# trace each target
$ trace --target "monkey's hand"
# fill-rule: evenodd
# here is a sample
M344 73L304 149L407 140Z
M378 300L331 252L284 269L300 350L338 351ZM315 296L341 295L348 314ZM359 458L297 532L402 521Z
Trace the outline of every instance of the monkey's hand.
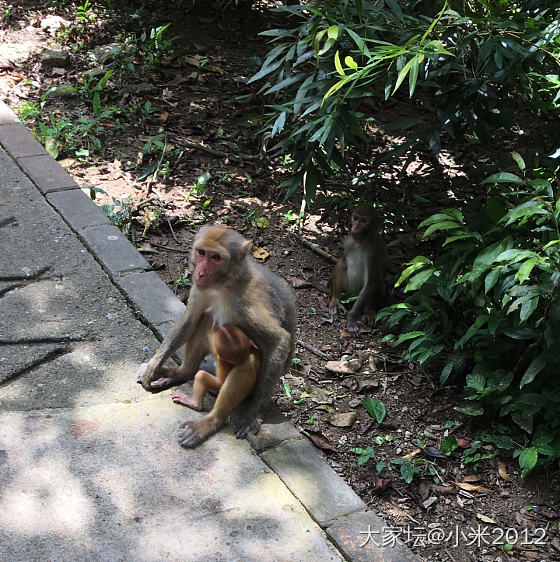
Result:
M152 392L158 392L179 384L172 375L173 373L173 369L168 367L162 367L156 370L150 367L149 363L142 363L139 368L136 375L137 383L141 384L145 390Z

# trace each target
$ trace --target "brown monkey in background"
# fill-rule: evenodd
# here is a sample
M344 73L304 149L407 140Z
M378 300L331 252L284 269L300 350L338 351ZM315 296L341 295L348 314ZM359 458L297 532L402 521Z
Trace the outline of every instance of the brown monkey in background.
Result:
M194 377L193 392L192 398L182 393L176 393L172 395L172 401L198 411L203 409L204 396L209 391L214 392L218 397L212 410L206 417L208 425L212 426L214 424L222 425L235 407L248 395L255 385L260 367L260 358L252 341L236 326L224 325L208 334L210 348L216 359L216 376L204 370L199 370ZM231 398L229 403L225 404L220 391L227 377L231 377L230 384L234 385L234 393L238 398Z
M339 260L334 268L331 280L331 298L329 306L331 317L336 317L340 294L344 292L359 295L348 314L347 323L347 328L351 335L355 337L359 335L357 321L365 314L368 324L372 324L375 307L384 296L386 291L384 277L389 261L386 247L380 235L383 219L371 206L362 204L354 209L351 216L351 234L344 239L344 254Z
M141 366L138 372L138 380L147 391L157 391L191 380L204 357L210 350L209 333L225 325L235 325L253 342L261 358L261 366L252 394L250 388L251 373L238 369L235 377L230 373L219 392L218 399L225 407L224 411L231 410L237 438L245 438L249 432L257 432L260 425L259 417L267 404L280 377L290 367L295 341L296 314L294 296L287 284L269 270L254 261L249 253L251 243L235 231L225 227L216 225L203 227L195 237L190 263L194 268L193 283L184 315L177 321L149 362ZM218 429L221 424L219 419L210 424L206 417L196 422L186 422L180 426L178 440L184 447L194 447ZM163 364L184 344L185 348L183 361L180 367L168 367ZM235 385L240 376L243 380L241 393ZM242 394L240 405L236 404Z

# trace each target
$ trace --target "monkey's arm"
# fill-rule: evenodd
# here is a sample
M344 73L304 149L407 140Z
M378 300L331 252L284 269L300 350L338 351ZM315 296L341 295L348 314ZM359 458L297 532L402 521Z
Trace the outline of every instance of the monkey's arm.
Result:
M359 330L356 322L363 316L365 308L373 299L376 291L375 284L370 280L368 276L363 287L362 288L347 317L347 329L353 337L357 337L359 334Z
M158 379L165 378L164 367L164 363L187 341L192 337L198 323L204 311L202 307L191 303L195 300L190 298L189 299L186 310L183 316L177 320L171 329L164 338L158 349L148 363L141 366L137 374L138 380L146 390L154 390L155 386L151 384Z

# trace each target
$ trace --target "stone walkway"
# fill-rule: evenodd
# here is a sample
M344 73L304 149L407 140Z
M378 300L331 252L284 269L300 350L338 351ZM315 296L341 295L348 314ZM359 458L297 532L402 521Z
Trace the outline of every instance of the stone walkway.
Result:
M194 450L183 449L176 443L176 427L186 419L196 419L200 414L172 403L169 390L152 396L135 383L136 368L152 355L164 333L185 308L132 245L108 220L6 107L0 104L0 561L54 561L287 561L416 561L410 550L390 540L384 524L324 461L319 451L276 411L258 435L247 441L236 440L228 427Z

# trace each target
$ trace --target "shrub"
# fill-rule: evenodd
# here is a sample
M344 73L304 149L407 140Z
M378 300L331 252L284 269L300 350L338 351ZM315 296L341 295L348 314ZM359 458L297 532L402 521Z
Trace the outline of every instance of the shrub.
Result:
M410 261L397 282L409 295L406 299L379 312L378 319L384 318L390 327L400 325L402 332L399 336L389 334L383 339L395 345L406 343L405 359L419 363L436 362L442 366L440 379L442 384L452 375L465 376L465 406L456 408L466 414L477 416L486 412L510 417L526 436L517 452L524 469L532 469L540 456L548 461L560 458L560 418L557 413L560 402L560 356L555 346L560 338L560 302L559 298L560 270L560 202L558 170L541 168L533 171L532 177L507 173L496 173L482 182L488 189L485 207L464 216L459 209L446 209L422 222L425 239L436 233L446 235L441 255L433 260L425 256L418 256ZM520 155L513 153L522 173L526 165Z

